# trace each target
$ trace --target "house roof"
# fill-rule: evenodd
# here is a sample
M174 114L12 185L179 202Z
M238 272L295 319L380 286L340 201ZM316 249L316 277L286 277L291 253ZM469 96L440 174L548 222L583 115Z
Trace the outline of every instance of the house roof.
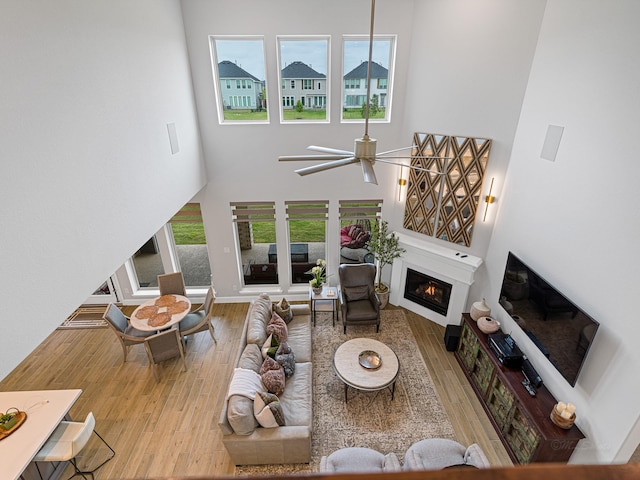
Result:
M345 79L358 78L367 78L368 61L364 61L358 66L349 72L344 76ZM388 78L388 69L377 63L372 61L371 78Z
M309 66L304 63L300 61L295 61L285 67L282 71L282 78L285 79L304 79L319 78L323 79L326 78L326 75L318 72Z
M218 68L219 78L249 78L255 81L260 81L260 80L243 69L236 64L230 61L226 60L218 63Z

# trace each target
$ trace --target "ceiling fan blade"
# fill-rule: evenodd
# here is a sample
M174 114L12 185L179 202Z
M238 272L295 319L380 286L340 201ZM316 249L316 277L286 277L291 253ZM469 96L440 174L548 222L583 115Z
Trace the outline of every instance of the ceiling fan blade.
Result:
M350 164L358 162L353 156L350 157L320 164L295 170L295 173L302 176L315 173Z
M408 165L400 162L396 162L376 157L376 161L378 162L400 166L416 170L432 173L440 175L444 175L444 172L440 172L436 170L432 170L412 165ZM445 157L426 157L429 158L447 158ZM416 156L412 158L417 158Z
M413 145L411 146L405 147L391 150L382 152L380 152L376 155L387 155L391 153L399 152L405 150L413 149L417 147Z
M353 156L354 154L355 153L349 151L319 146L311 145L307 147L307 149L320 152L336 155L349 156Z
M338 160L343 159L349 156L354 156L350 152L349 155L309 155L287 156L279 156L278 159L280 161L324 161Z
M374 171L372 161L365 159L361 159L360 161L362 168L364 180L365 182L377 185L378 184L376 176Z

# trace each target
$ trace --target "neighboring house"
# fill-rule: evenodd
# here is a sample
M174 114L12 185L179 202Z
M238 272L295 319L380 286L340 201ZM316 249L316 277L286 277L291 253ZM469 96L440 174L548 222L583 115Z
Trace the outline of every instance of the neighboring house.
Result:
M367 78L368 62L365 61L344 76L343 103L343 108L361 108L366 101L367 85ZM371 97L377 94L379 99L378 103L379 107L386 107L388 76L388 70L376 62L372 62L371 77L372 83L370 91Z
M261 109L262 105L262 82L258 79L231 61L226 60L218 63L218 73L220 81L221 98L224 109Z
M281 72L282 102L283 109L293 109L299 99L305 108L325 109L327 101L326 94L326 75L318 72L304 63L299 61L295 61L285 67Z

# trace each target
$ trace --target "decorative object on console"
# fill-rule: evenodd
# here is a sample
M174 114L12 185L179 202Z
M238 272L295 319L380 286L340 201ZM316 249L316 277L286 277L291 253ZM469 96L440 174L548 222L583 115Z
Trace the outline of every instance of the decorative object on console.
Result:
M489 334L497 332L500 328L500 323L491 317L487 316L482 316L484 317L479 317L477 321L478 327L483 333Z
M573 425L576 417L575 412L575 405L568 403L562 402L558 402L553 408L550 415L550 418L554 424L564 429L570 429Z
M481 317L490 317L491 313L491 309L486 303L484 298L479 302L474 302L471 308L470 313L471 318L476 321Z

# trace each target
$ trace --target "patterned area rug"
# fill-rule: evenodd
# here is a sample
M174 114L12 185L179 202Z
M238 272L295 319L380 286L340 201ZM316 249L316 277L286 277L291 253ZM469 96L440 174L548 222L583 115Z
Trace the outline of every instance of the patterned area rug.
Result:
M382 453L395 452L401 462L408 447L418 440L437 437L455 439L454 431L447 414L443 407L403 312L398 310L384 310L382 314L380 332L376 334L374 326L349 327L345 336L341 324L333 327L330 314L322 314L317 317L317 326L313 329L314 423L312 441L312 458L310 464L288 465L244 466L236 467L236 475L270 475L317 472L321 457L343 447L355 446L372 448ZM393 401L389 389L376 392L362 392L349 388L347 404L345 402L344 385L335 375L332 365L332 356L338 346L347 340L359 337L368 337L381 341L393 349L400 361L400 371Z
M105 328L108 326L106 322L102 317L106 309L106 305L94 306L81 307L75 310L57 329L70 329L93 328Z

